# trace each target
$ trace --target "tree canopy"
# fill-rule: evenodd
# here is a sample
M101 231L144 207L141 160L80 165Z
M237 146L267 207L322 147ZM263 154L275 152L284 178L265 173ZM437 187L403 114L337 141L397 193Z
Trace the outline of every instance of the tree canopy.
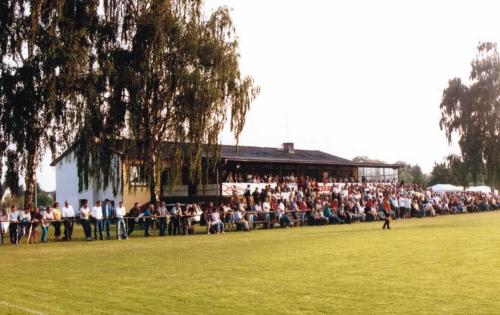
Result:
M0 5L0 57L1 61L0 72L0 141L4 143L0 152L3 156L8 155L8 172L7 183L15 192L16 176L23 175L26 183L25 205L33 203L36 179L36 171L43 154L49 149L54 153L59 143L67 138L62 133L68 129L66 107L70 104L77 105L76 92L81 68L86 66L85 58L80 58L91 48L88 34L97 14L98 1L63 1L22 0L18 1L2 1Z
M239 68L238 42L228 8L219 8L206 18L200 0L131 1L104 1L104 14L95 38L95 47L101 47L94 56L96 61L93 73L89 80L94 88L86 94L87 104L84 119L90 123L82 126L77 143L77 154L81 189L86 188L91 179L99 185L118 184L118 178L114 177L116 162L113 157L119 152L126 151L135 158L131 163L138 163L145 167L152 200L157 201L159 192L159 176L164 165L162 157L168 154L171 161L172 174L178 179L182 170L188 171L193 182L201 177L202 155L215 157L218 151L219 136L229 116L232 130L237 140L243 128L246 114L252 101L259 91L250 77L242 77ZM174 152L165 152L164 142L176 144Z
M469 83L463 83L460 78L451 79L443 93L441 104L441 117L440 126L446 133L447 139L451 143L454 134L458 135L458 141L463 159L462 171L470 174L472 182L476 183L485 175L487 184L498 187L500 183L500 158L498 154L500 147L500 58L496 43L480 43L477 49L477 55L471 63L471 70Z

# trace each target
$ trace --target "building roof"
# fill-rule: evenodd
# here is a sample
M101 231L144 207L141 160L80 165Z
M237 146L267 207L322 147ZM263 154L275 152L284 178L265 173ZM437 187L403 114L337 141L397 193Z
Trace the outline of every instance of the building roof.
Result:
M292 154L282 148L259 147L253 146L244 146L222 145L221 148L221 158L234 161L249 162L264 162L310 164L354 166L377 167L389 167L394 168L400 166L395 164L369 163L357 163L350 160L317 150L302 150L294 149Z
M291 151L280 148L249 146L221 145L220 158L226 160L244 162L281 163L302 164L337 165L351 166L372 167L383 167L396 168L401 166L394 164L372 163L357 163L350 160L317 150L307 150L293 149L293 143L292 147ZM69 149L51 163L52 167L60 161L73 150ZM172 143L166 143L167 146Z

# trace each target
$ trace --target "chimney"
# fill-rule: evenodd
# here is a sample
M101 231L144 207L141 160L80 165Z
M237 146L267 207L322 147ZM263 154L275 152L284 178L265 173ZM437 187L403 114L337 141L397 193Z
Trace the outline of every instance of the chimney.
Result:
M288 153L290 154L294 154L294 143L288 142L287 143L283 143L282 146L283 150Z

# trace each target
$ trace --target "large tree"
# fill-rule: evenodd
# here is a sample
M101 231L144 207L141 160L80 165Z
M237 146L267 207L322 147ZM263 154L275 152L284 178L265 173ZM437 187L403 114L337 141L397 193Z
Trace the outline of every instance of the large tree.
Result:
M201 0L119 0L104 2L104 15L95 39L95 45L102 48L96 56L96 68L90 82L95 88L86 95L88 105L84 114L89 123L80 130L76 148L79 169L80 189L86 188L91 179L99 186L118 183L116 176L116 153L126 151L135 158L127 163L140 163L145 169L152 202L158 200L160 176L165 155L170 159L174 177L178 180L182 171L188 172L191 181L195 182L201 178L203 156L216 157L218 150L219 136L230 114L231 128L237 140L242 130L250 103L259 92L251 77L242 77L239 68L238 42L228 9L220 8L206 17ZM174 150L165 151L164 142L174 143Z
M496 43L481 43L478 47L477 55L471 63L470 83L465 83L459 78L455 78L449 81L448 87L444 90L441 105L441 117L440 126L446 133L447 139L451 143L454 133L459 136L458 142L461 150L464 168L471 176L472 181L476 183L485 174L487 185L499 187L500 181L500 158L498 154L500 149L500 58Z
M20 169L25 181L25 206L32 204L34 200L36 172L42 157L49 147L54 152L58 143L65 139L62 135L64 130L72 130L66 123L70 116L66 114L66 106L78 106L77 86L81 85L80 74L90 60L86 56L91 47L88 39L97 16L98 1L66 1L20 0L18 1L0 1L0 101L1 105L0 122L4 140L16 156L15 161L10 161L9 166ZM17 170L10 170L10 174L17 174Z

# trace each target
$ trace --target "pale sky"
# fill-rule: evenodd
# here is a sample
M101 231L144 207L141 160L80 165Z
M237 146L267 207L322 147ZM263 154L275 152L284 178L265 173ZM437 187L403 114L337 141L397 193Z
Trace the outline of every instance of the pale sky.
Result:
M207 8L225 5L232 9L232 15L240 41L241 67L244 73L252 75L261 88L261 93L253 104L240 140L240 145L252 145L278 147L285 141L294 142L297 149L317 149L349 159L359 155L364 155L391 163L400 160L420 165L425 172L430 172L435 161L440 161L451 152L459 152L457 147L449 147L444 134L439 128L441 94L449 79L457 76L467 79L478 41L500 41L500 1L393 1L263 0L210 0L205 3ZM47 155L38 174L42 188L49 190L55 189L55 170L49 166L50 159ZM233 137L225 131L220 140L225 144L234 144Z

